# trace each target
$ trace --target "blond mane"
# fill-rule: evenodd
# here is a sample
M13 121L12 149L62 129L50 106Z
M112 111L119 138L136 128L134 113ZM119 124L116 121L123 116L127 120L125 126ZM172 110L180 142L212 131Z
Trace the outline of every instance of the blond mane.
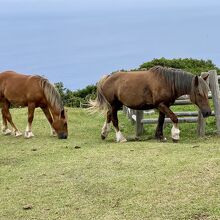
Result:
M50 83L47 79L40 76L39 75L40 81L40 85L44 92L46 98L48 102L49 104L50 102L51 107L56 109L60 111L62 111L64 109L63 104L61 97L59 93L53 84Z

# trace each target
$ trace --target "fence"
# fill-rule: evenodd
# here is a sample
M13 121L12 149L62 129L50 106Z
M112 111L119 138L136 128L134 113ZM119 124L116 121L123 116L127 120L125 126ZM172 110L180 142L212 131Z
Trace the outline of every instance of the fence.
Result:
M208 72L209 74L209 85L210 89L209 98L213 100L214 110L211 115L215 116L216 120L217 132L220 136L220 97L219 84L220 76L217 75L217 71L216 70L212 70ZM144 114L148 114L152 112L139 110L134 110L124 106L123 108L129 119L135 124L136 130L136 136L140 136L143 132L144 124L157 124L158 120L157 118L152 118L146 119L144 118ZM197 133L200 137L205 135L205 120L202 115L200 111L196 112L188 111L186 112L174 112L178 117L178 122L181 123L196 123L197 121ZM176 100L174 104L175 105L190 105L192 104L188 97L189 96L182 96ZM172 122L169 118L165 118L165 123L170 123ZM208 74L204 72L203 72L201 75Z

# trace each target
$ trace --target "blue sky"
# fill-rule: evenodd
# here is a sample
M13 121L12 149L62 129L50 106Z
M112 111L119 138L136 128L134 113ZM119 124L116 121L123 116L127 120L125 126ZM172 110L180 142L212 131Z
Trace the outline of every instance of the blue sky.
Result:
M44 0L0 0L0 71L10 69L29 74L38 74L45 75L52 82L62 81L67 88L74 89L82 88L89 84L95 84L102 75L116 70L136 68L141 64L154 58L164 57L169 58L182 58L189 57L201 59L210 59L220 67L220 49L219 45L220 33L219 25L220 17L220 1L214 0L207 1L187 0L183 1L165 0L139 0L133 1L129 0L105 1L98 0L90 1L83 0L79 1Z

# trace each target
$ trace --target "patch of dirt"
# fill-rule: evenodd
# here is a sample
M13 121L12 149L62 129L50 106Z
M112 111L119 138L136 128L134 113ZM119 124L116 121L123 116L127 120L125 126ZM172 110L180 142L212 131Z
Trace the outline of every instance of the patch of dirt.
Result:
M34 207L30 204L25 205L23 206L23 210L29 210L33 208Z
M207 214L203 213L198 213L194 215L194 217L193 215L191 219L194 220L205 220L209 219L209 216Z
M13 165L17 164L19 160L16 158L1 158L0 161L0 165L6 166L9 165Z

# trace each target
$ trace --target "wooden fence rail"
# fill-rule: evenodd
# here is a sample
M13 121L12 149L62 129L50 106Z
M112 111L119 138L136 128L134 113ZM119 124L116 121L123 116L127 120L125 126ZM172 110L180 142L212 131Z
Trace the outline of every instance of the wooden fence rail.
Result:
M220 136L220 97L219 84L220 76L217 75L217 71L216 70L212 70L208 72L209 74L209 85L210 89L209 98L213 100L214 108L214 112L213 110L211 116L215 116L216 120L217 132ZM144 118L144 114L148 114L150 112L148 111L136 110L130 109L124 106L123 108L129 119L135 124L136 130L136 136L140 136L143 132L144 127L144 124L155 124L159 121L158 120L157 118L152 118L146 119ZM174 112L178 117L179 124L180 123L197 123L197 133L200 137L201 136L205 135L205 120L202 115L200 111L196 112L189 111L186 111L182 112ZM174 104L175 105L190 105L192 104L188 97L189 96L182 96L176 100ZM165 118L165 123L171 123L171 120L169 118ZM203 72L201 75L208 74Z

